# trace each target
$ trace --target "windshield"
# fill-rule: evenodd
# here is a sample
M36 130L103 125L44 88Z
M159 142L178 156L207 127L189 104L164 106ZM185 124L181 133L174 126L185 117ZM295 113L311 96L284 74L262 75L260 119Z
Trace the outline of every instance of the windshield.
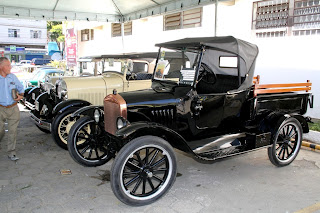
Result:
M171 81L176 83L181 84L193 85L195 74L196 68L198 64L200 52L190 51L187 49L182 52L171 52L163 48L162 48L158 58L158 62L155 69L154 78L155 80L166 81Z
M37 71L32 78L34 80L40 80L44 79L45 75L45 72L43 71Z

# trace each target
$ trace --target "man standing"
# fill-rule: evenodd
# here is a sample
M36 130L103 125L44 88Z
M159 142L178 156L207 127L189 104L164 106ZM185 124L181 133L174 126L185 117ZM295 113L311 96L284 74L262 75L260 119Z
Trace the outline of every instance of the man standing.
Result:
M0 142L4 136L5 132L4 127L4 123L7 119L8 127L8 137L7 150L9 159L15 161L19 159L16 154L15 148L16 144L17 130L20 118L20 112L18 107L17 102L23 98L24 94L24 90L23 86L15 75L11 73L11 64L9 60L5 57L0 57Z

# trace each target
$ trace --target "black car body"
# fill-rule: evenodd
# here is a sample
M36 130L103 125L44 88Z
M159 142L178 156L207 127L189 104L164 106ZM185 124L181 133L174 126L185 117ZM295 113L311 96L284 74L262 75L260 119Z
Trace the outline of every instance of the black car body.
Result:
M297 155L301 145L302 132L309 132L307 119L302 115L306 113L311 93L307 92L292 92L260 94L256 94L253 82L255 64L258 53L257 46L236 38L230 36L226 37L190 38L159 44L159 54L153 77L152 89L117 94L116 91L105 98L103 107L93 106L83 108L76 112L73 116L87 115L76 122L70 132L68 140L69 153L79 163L86 166L98 166L115 157L111 173L111 185L114 193L123 202L130 205L143 205L153 202L164 194L171 186L175 179L176 167L175 158L171 147L187 152L199 159L212 161L217 159L231 156L264 147L268 147L268 152L271 162L277 166L284 166L290 164ZM181 56L180 60L167 58L163 48L173 49L180 52ZM172 59L168 72L166 63Z

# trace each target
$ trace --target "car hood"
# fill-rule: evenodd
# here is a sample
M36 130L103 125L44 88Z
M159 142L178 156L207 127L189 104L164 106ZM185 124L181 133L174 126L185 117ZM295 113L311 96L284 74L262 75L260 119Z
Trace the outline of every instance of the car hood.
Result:
M120 75L114 74L109 74L105 75L85 77L72 77L62 78L66 82L68 94L68 99L80 99L88 101L92 104L97 105L102 105L104 97L108 94L111 93L113 88L115 88L118 90L123 91L123 80Z
M123 93L119 94L125 99L128 108L132 107L145 106L154 107L158 107L170 105L175 105L181 102L181 101L187 94L191 89L190 87L177 87L172 89L164 88L155 88L149 89L130 92Z

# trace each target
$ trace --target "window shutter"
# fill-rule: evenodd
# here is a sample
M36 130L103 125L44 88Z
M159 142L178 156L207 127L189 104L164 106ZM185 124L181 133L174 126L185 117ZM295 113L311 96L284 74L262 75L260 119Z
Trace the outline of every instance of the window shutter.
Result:
M112 37L122 36L121 35L121 24L119 23L113 23L112 26Z
M183 28L200 27L201 25L201 8L198 8L194 9L186 11L183 12Z
M132 35L132 22L127 22L125 23L124 24L124 35Z
M179 12L180 13L176 13L168 15L165 16L165 30L169 30L180 29L181 27L181 13Z

